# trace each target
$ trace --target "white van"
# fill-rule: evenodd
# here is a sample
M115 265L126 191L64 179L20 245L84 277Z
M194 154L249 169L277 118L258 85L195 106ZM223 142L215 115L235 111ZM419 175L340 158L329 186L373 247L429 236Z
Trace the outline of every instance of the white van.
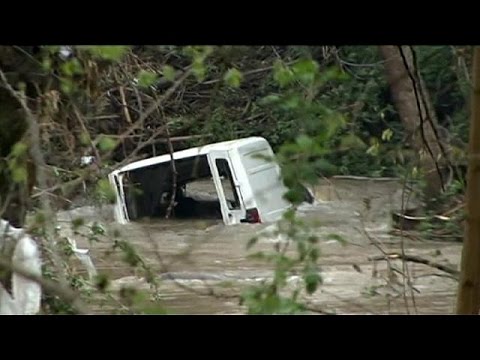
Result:
M280 177L280 168L273 160L274 154L268 142L262 137L250 137L241 139L206 145L173 153L175 172L173 170L171 155L167 154L131 163L111 173L109 179L116 192L115 218L117 222L124 224L139 218L155 216L161 209L165 210L169 206L174 180L178 192L186 191L188 184L200 179L208 179L213 182L216 198L214 202L218 207L218 214L226 225L245 223L276 222L291 205L282 197L287 190ZM184 208L193 212L196 203L189 197ZM180 208L181 199L176 199L174 204ZM208 206L198 202L202 209Z

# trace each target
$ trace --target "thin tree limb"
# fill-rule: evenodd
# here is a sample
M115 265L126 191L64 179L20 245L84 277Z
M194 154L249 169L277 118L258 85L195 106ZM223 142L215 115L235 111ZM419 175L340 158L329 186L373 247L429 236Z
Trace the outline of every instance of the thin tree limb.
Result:
M438 269L458 278L460 272L457 270L448 266L417 256L408 255L404 255L397 253L389 253L385 255L373 256L368 258L369 261L382 261L380 260L389 261L398 259L411 262L422 264Z

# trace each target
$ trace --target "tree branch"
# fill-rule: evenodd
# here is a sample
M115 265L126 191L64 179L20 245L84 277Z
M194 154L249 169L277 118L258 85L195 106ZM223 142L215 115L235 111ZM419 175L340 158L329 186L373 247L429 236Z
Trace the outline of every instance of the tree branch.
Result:
M453 276L458 280L458 277L460 273L459 271L448 266L437 263L427 259L416 256L408 255L404 255L397 253L389 253L389 254L377 256L373 256L368 258L369 261L378 261L383 260L388 261L398 259L411 262L423 264L437 269L445 272Z

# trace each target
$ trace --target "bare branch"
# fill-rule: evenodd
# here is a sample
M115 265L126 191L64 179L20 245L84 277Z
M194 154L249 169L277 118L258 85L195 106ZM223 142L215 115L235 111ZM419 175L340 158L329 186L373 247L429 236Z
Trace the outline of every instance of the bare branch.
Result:
M169 99L178 88L188 77L191 73L191 69L188 69L165 93L164 95L160 97L143 112L136 122L120 135L120 137L115 146L105 157L109 157L120 143L124 140L123 139L129 135L135 130L141 127L144 123L146 119L162 105L165 101Z
M398 259L411 262L423 264L437 269L445 272L453 276L457 279L460 273L459 271L448 266L434 262L430 260L416 256L408 255L404 255L397 253L391 253L381 256L373 256L368 258L369 261L378 261L383 260L388 261Z
M121 102L124 112L125 117L128 123L131 124L132 122L131 118L126 101L125 93L123 87L121 86L119 86L119 91L121 98Z
M167 137L168 150L170 155L171 160L172 176L172 191L169 205L167 209L165 218L169 218L173 209L174 206L177 189L177 177L178 175L175 162L173 152L174 154L174 151L172 143L170 140L170 132L169 132L167 120L165 120L165 129Z

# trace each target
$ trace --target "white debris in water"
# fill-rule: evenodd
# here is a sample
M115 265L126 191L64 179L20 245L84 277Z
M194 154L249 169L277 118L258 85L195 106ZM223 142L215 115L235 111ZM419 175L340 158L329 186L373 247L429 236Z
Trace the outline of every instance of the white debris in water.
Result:
M85 267L89 276L90 281L92 281L97 275L97 271L90 256L89 255L89 250L87 249L78 249L75 240L67 237L67 240L71 246L72 250L74 254L80 261Z
M95 206L84 206L71 209L70 210L60 211L57 214L57 222L70 222L74 219L81 218L85 220L85 222L90 222L113 221L113 205L102 205L101 207Z
M112 290L118 290L124 287L145 287L148 285L146 282L145 278L141 277L131 276L127 276L112 281L110 285L110 286Z
M374 227L365 227L365 230L369 232L380 232L389 231L391 228L390 224L386 223L384 223Z
M338 240L329 240L324 243L326 244L333 244L336 243L334 244L338 243Z

